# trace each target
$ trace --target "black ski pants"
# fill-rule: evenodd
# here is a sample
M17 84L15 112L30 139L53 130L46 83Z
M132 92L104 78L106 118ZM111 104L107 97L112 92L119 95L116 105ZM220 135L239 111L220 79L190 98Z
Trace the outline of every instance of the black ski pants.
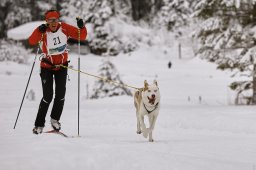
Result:
M50 104L53 98L54 88L53 90L54 81L55 83L55 96L53 105L51 113L51 118L59 121L63 110L65 98L66 88L67 70L66 68L62 68L59 70L53 70L49 69L41 68L41 72L40 74L42 85L43 93L43 97L41 100L35 122L35 126L40 127L44 127L45 123L45 118Z

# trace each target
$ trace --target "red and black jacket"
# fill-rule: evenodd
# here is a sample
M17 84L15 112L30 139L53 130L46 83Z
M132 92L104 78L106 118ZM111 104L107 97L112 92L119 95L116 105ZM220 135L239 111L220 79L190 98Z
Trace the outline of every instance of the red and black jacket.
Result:
M51 66L51 64L41 61L41 62L40 66L43 68L52 68L52 65L57 65L63 64L67 63L68 59L68 51L64 51L62 54L54 55L49 55L47 49L47 37L45 33L41 33L37 27L30 36L28 40L30 45L36 45L41 41L42 44L41 49L42 51L45 55L47 60L51 62L52 64ZM63 33L67 36L67 40L68 38L72 38L78 40L78 28L77 28L73 26L62 22L58 24L58 26L57 30L60 29L61 29ZM80 29L80 40L85 40L87 36L87 31L86 27L84 27ZM46 31L47 32L51 32L51 31L48 27ZM55 70L57 69L59 68L55 68Z

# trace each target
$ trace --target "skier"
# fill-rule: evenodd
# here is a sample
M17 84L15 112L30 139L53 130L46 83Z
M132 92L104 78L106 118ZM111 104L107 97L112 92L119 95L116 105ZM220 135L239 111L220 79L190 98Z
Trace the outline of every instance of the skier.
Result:
M82 19L77 18L77 28L66 23L59 21L60 15L58 11L54 10L50 10L45 13L45 17L46 23L41 25L35 29L29 38L29 45L36 45L41 42L41 46L43 57L40 64L41 70L40 75L42 84L43 96L40 103L36 119L34 124L35 126L32 130L34 134L41 134L45 125L45 119L47 112L49 106L52 100L53 96L53 81L55 81L55 96L53 105L50 117L52 117L50 121L52 126L54 130L58 131L61 129L61 125L59 121L61 116L64 104L65 98L66 87L67 69L62 67L58 67L58 65L68 65L68 59L67 42L68 38L79 39L84 41L87 35L87 30L84 23Z

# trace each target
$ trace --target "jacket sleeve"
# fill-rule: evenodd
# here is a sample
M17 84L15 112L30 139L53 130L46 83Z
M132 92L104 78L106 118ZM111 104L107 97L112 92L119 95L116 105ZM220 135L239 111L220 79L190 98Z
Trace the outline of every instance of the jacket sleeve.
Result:
M63 26L67 31L68 36L74 39L78 40L78 28L75 27L71 25L64 23L62 23ZM85 40L87 36L87 31L86 27L84 27L80 29L80 40Z
M39 30L38 27L37 27L30 36L28 40L30 45L37 45L38 43L42 38L42 34Z

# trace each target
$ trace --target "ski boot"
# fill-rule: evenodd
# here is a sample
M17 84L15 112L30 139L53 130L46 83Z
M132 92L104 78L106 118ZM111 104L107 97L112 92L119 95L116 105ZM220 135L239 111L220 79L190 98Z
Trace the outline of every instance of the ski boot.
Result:
M32 131L33 131L34 134L41 134L43 131L43 127L39 127L35 126Z
M59 131L61 128L61 124L56 120L51 118L51 125L52 127L55 131Z

